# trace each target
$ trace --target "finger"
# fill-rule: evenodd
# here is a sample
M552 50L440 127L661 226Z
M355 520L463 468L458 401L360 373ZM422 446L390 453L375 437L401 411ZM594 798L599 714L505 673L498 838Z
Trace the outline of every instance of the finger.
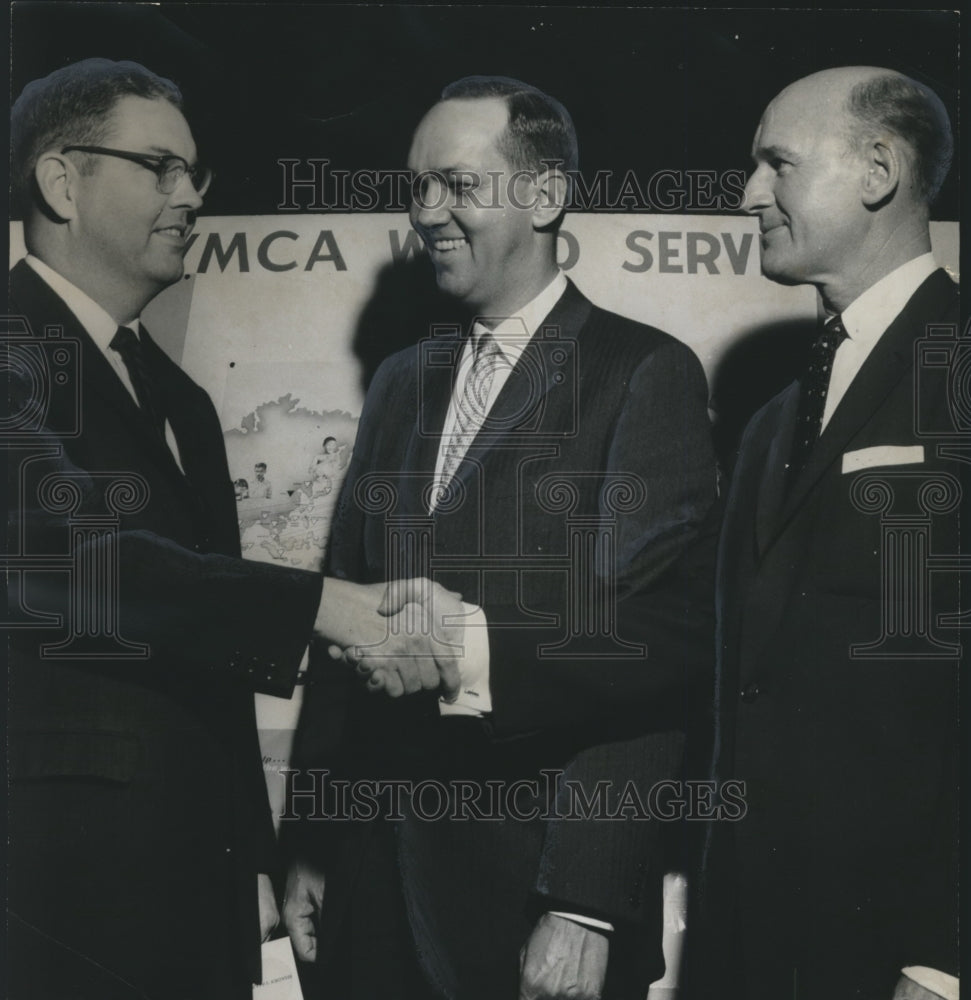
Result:
M403 684L397 672L393 670L384 670L384 685L387 695L392 698L397 698L403 696L405 692Z
M407 603L412 602L422 603L422 595L430 585L430 581L423 577L391 581L388 585L381 603L378 608L379 614L387 617L398 613Z
M373 672L366 682L366 690L372 694L378 694L385 691L387 686L387 672L381 668Z
M370 658L365 656L355 663L353 668L355 672L359 677L366 678L370 676L381 669L380 665L374 658Z
M417 660L409 660L409 661L395 664L395 668L402 682L405 693L410 695L421 691L423 686Z
M332 644L327 647L328 654L332 660L342 660L344 652L343 648L336 644Z
M433 583L433 589L430 595L433 598L439 595L449 598L456 601L461 601L462 597L462 593L451 590L438 583Z
M442 687L440 671L437 664L431 657L422 657L417 662L419 675L422 689L428 691L438 690Z
M448 703L454 702L461 692L461 679L456 658L449 656L440 658L436 657L435 664L440 679L441 697Z
M300 960L307 962L314 962L316 955L316 941L309 921L301 921L300 923L288 928L295 953Z

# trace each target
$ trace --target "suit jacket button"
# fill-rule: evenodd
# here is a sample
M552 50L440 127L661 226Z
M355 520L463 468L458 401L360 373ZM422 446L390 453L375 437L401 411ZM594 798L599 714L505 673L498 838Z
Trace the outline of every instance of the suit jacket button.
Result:
M741 690L741 698L744 703L752 703L756 701L760 694L760 688L757 682L750 682Z

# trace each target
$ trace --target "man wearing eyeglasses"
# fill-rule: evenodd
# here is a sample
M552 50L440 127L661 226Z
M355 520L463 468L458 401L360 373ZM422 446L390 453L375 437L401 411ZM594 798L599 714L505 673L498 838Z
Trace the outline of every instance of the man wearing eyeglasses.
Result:
M201 165L176 86L138 65L92 58L30 84L12 108L12 175L22 206L27 257L12 269L3 392L12 499L8 553L30 556L10 573L9 636L9 996L24 998L246 998L260 976L259 945L278 921L270 880L275 848L256 734L252 691L290 694L308 640L316 633L343 643L378 641L387 632L377 609L385 591L328 580L322 599L320 575L241 560L234 498L219 421L210 399L153 342L138 317L155 295L182 277L185 245L211 176Z

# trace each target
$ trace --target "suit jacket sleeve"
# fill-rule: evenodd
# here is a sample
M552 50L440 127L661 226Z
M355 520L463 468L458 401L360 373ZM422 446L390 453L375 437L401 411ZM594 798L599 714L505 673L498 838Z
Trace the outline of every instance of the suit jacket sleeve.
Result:
M86 611L73 606L72 581L78 572L100 572L115 563L118 583L116 617L117 633L130 642L148 644L146 656L122 660L125 671L153 673L159 663L189 679L200 671L221 673L267 693L290 696L320 598L320 575L239 559L235 519L219 518L218 552L197 549L150 529L151 516L140 522L119 517L115 530L72 534L79 515L103 516L110 491L126 481L124 475L85 470L70 460L71 446L51 427L40 428L31 441L32 457L22 482L16 479L21 469L10 468L12 504L8 532L15 551L59 557L69 553L74 565L73 573L47 572L13 575L8 599L11 608L25 607L58 615L66 623ZM8 373L2 399L8 413L19 414L29 405L32 385ZM36 644L48 637L32 628L15 640ZM98 670L103 661L81 655L75 665ZM219 435L214 411L206 397L206 413L214 425L203 430ZM69 510L59 510L58 497L69 498L74 498ZM120 486L113 501L125 504L124 486ZM155 500L147 483L149 511Z

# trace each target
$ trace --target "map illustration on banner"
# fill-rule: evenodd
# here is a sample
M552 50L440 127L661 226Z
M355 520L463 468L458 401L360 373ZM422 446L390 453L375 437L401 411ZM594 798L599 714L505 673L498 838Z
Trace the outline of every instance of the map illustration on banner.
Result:
M299 400L287 394L271 402L262 403L242 418L241 427L225 431L227 453L236 491L242 550L245 558L288 565L303 569L318 570L323 563L334 509L345 474L356 431L356 419L343 412L318 412L301 407Z

